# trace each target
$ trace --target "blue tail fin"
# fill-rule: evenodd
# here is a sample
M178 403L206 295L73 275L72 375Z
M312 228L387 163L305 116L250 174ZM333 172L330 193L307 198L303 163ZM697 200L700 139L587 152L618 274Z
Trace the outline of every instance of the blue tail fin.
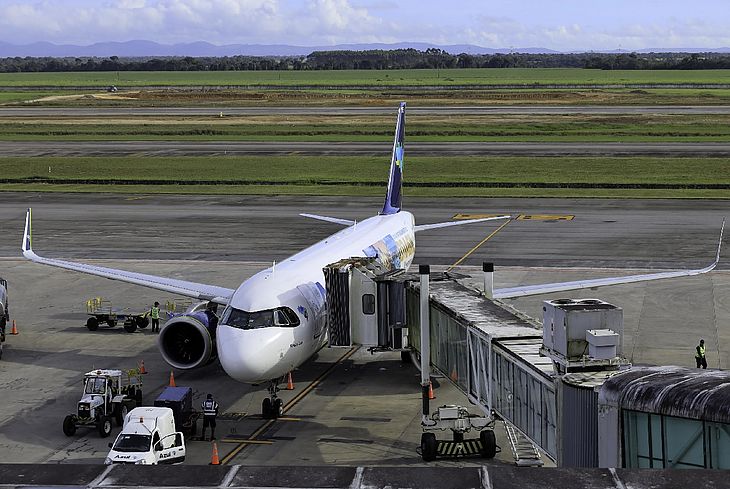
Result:
M401 210L402 184L404 148L405 113L406 103L401 102L398 113L394 141L386 199L381 213L386 215L395 214Z

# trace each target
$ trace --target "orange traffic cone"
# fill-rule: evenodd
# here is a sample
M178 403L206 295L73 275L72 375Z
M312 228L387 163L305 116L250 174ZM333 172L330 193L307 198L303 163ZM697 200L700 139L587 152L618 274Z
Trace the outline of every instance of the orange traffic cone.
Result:
M15 320L13 318L12 322L12 326L10 334L13 335L17 335L19 334L17 329Z
M169 386L173 387L177 387L176 386L174 378L173 372L171 369L169 381Z
M220 465L219 455L218 452L217 445L215 441L213 441L212 444L212 455L210 465Z
M430 400L436 399L436 397L434 394L432 386L432 384L429 380L428 398Z
M287 390L294 390L294 386L291 372L288 373Z
M144 363L144 362L143 358L140 362L139 371L140 374L147 374Z

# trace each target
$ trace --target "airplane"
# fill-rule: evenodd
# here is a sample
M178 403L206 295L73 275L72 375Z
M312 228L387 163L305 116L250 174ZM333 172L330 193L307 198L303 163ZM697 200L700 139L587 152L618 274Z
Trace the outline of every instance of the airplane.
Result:
M122 281L193 298L202 301L185 313L168 321L158 336L158 346L163 357L171 366L180 369L193 369L207 364L218 358L227 375L241 382L255 384L267 382L269 395L262 402L262 417L274 419L281 415L283 403L276 393L285 375L314 355L327 342L326 295L323 267L345 258L372 257L388 270L408 269L415 255L415 234L422 231L502 219L511 219L508 215L468 220L416 225L414 216L402 207L402 192L406 103L401 103L398 110L385 203L378 214L360 222L320 215L300 214L304 217L344 225L345 229L254 275L234 289L38 256L32 249L32 209L27 210L22 249L24 257L37 263ZM715 263L702 269L541 285L533 285L493 290L493 296L500 299L560 291L705 273L715 268L719 260L719 244ZM212 306L220 305L224 308L219 320L212 312Z

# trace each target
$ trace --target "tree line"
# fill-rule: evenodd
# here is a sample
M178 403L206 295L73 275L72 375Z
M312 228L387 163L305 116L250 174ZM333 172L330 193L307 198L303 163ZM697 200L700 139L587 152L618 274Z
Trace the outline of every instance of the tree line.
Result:
M140 57L128 58L113 56L107 58L95 57L12 57L0 58L0 72L85 72L108 71L231 71L254 70L331 70L412 69L465 68L578 68L612 70L683 70L730 69L730 54L718 53L594 53L538 54L513 53L503 54L452 54L440 49L433 48L422 51L410 49L356 51L318 51L305 56L280 56L172 57Z

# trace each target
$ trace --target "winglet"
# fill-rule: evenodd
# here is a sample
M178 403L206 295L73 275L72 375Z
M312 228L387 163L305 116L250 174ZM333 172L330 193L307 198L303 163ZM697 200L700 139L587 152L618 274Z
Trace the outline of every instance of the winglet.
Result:
M22 243L22 250L24 254L29 251L32 252L32 228L31 224L32 216L32 209L28 207L26 215L24 235Z
M723 218L718 246L717 251L716 257L715 264L719 263L720 259L721 248L723 239L724 228L725 224L725 218Z

